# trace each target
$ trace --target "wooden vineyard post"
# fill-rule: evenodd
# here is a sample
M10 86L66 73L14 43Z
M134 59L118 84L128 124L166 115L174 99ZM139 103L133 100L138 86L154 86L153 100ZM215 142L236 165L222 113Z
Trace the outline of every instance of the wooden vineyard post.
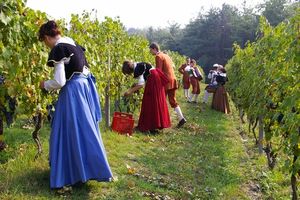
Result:
M1 151L5 148L5 144L3 140L3 136L4 128L3 123L3 119L0 115L0 151Z
M110 126L110 95L109 97L110 91L110 78L107 83L107 85L105 89L105 117L106 127L109 128ZM108 74L110 74L111 62L110 49L109 47L108 56ZM110 47L111 42L109 38L108 41Z
M264 137L263 122L263 117L261 114L259 117L259 134L258 145L259 153L262 154L263 152L263 141Z

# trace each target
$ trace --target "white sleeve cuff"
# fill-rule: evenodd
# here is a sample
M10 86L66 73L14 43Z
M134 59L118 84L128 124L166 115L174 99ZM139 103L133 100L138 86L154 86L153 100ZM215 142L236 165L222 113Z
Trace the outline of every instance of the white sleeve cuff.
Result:
M54 66L54 78L53 80L49 80L44 82L44 87L47 91L56 90L61 88L65 85L66 81L64 65L64 63L62 62L58 63L55 63Z

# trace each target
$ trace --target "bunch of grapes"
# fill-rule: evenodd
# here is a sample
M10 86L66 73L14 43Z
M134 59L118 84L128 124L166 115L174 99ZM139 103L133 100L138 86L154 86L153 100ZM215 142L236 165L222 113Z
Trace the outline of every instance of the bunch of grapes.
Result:
M14 116L16 110L17 102L16 98L13 98L7 95L6 94L5 99L8 103L8 108L4 107L3 106L2 111L5 117L8 128L9 127L11 126L13 122Z
M0 75L0 85L4 84L5 78L3 75Z

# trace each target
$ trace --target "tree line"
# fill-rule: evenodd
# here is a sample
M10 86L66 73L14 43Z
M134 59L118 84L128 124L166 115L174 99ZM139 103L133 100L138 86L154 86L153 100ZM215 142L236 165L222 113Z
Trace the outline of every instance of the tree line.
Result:
M300 5L299 1L283 0L266 0L265 2L254 7L250 8L246 7L246 0L242 5L241 9L228 4L223 4L221 8L212 8L206 12L200 11L197 17L189 22L185 27L181 28L179 24L175 23L163 28L155 28L151 27L140 29L129 28L127 33L132 34L144 35L150 42L155 41L162 45L163 49L168 49L193 58L203 67L206 73L215 62L225 66L227 62L233 55L233 44L236 43L243 48L247 42L253 42L258 36L259 22L260 16L264 16L273 27L284 21L295 14L295 8L299 7Z

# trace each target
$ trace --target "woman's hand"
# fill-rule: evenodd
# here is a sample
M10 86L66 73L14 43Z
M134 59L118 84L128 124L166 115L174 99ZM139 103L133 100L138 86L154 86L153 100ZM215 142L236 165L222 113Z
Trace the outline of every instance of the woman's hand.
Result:
M130 91L126 91L124 94L125 97L127 97L131 95Z
M135 92L142 88L144 85L145 84L141 85L135 84L136 85L127 90L124 94L125 97L127 97L131 95Z
M44 81L41 81L40 84L40 88L43 89L44 89Z

